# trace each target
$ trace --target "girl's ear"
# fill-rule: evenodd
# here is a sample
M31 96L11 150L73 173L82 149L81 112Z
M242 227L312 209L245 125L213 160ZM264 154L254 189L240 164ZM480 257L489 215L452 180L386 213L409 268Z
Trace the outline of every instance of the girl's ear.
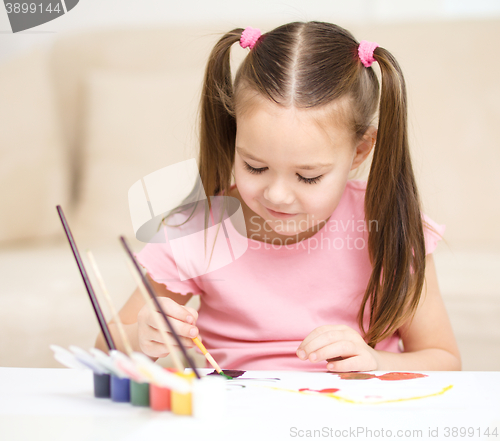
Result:
M374 147L377 136L377 128L373 126L369 126L362 138L356 146L354 155L352 165L350 170L354 170L360 166L368 156Z

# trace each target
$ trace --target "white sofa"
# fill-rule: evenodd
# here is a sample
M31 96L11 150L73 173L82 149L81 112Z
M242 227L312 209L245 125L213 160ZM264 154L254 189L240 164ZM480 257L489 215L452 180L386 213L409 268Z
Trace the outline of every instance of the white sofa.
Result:
M87 295L57 216L55 205L62 204L81 252L91 247L117 306L121 306L134 288L117 237L123 233L138 251L142 245L133 236L127 201L128 188L144 175L165 166L196 156L196 117L204 67L210 48L226 28L116 28L60 35L50 47L40 47L0 64L0 208L0 366L58 367L48 348L49 344L91 346L98 330ZM439 223L448 225L445 238L435 253L440 285L463 356L464 370L499 370L500 362L500 234L496 224L500 216L498 199L500 151L495 127L500 117L500 88L497 78L500 62L491 49L500 36L499 20L471 22L440 22L394 25L346 26L359 39L374 40L391 51L400 62L406 77L409 95L410 131L415 168L426 213ZM236 45L231 56L235 67L247 52Z

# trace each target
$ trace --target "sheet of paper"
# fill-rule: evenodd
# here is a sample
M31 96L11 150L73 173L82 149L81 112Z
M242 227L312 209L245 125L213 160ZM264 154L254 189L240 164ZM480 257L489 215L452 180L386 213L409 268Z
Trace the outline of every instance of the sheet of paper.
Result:
M407 439L446 439L445 429L455 427L482 429L500 427L500 372L422 372L426 377L396 381L384 381L379 379L385 372L371 372L375 377L364 380L345 380L334 374L290 371L247 371L238 379L227 381L228 407L218 416L208 421L189 416L181 417L168 412L155 412L148 408L139 408L126 403L115 403L107 399L93 398L92 372L67 369L34 369L0 368L0 439L17 440L32 439L58 441L70 439L77 441L108 439L131 441L157 438L163 434L171 439L195 440L274 440L311 437L312 431L320 431L322 438L383 438L381 430L392 430L392 438L396 437L396 430L421 430ZM430 436L429 431L439 429L439 437ZM211 369L199 369L202 375L208 374ZM466 439L488 439L483 436Z

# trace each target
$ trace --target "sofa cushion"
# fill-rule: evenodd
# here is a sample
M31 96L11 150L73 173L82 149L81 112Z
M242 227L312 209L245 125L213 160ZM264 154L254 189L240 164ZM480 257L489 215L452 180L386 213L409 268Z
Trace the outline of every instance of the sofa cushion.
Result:
M47 49L38 48L1 64L0 67L0 183L0 243L24 240L48 238L61 232L55 205L66 205L68 194L68 179L64 148L52 90L52 85L47 60Z
M145 73L169 71L178 73L197 69L201 74L213 44L220 35L220 28L201 26L192 27L180 26L151 26L147 25L104 28L95 30L81 30L63 33L55 39L51 52L50 62L55 86L55 94L71 169L71 196L77 205L79 202L82 176L80 175L83 150L83 142L85 131L85 105L89 73L95 70L110 70L134 73Z
M115 240L119 234L134 235L128 205L128 189L138 180L150 173L166 166L197 156L195 128L197 117L198 98L201 90L202 74L199 70L184 70L180 72L164 71L149 73L120 72L111 70L95 70L89 74L86 84L84 123L81 200L75 229L89 240Z

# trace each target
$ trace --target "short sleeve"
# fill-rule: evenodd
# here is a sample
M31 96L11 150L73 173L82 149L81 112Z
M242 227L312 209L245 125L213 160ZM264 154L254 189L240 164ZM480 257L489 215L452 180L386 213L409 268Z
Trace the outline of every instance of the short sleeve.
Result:
M422 214L422 217L425 222L423 226L424 228L424 234L426 255L432 253L436 248L439 241L443 239L442 238L447 226L438 224L426 215L427 214Z
M181 281L168 239L161 243L147 243L140 252L134 254L139 263L143 266L152 279L156 282L164 284L168 290L175 293L186 294L191 293L194 295L202 294L202 291L193 278ZM166 228L164 227L156 234L166 236Z

